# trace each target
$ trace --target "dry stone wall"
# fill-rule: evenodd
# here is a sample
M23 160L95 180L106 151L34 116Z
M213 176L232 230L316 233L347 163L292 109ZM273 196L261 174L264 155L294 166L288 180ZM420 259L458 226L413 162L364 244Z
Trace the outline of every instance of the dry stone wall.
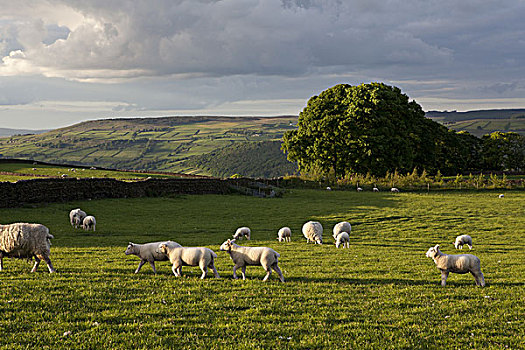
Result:
M59 202L90 199L152 197L182 194L225 194L234 192L233 186L227 180L215 179L152 179L136 182L128 182L105 178L97 179L86 179L67 178L63 179L43 179L21 180L14 183L6 182L0 182L0 207L16 207L31 203Z

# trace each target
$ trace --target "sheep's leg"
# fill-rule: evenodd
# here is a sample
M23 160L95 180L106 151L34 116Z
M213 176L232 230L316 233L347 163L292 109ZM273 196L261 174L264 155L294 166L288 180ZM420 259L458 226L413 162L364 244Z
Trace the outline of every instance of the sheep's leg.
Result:
M3 269L3 257L4 256L0 255L0 271L4 270Z
M238 277L236 273L236 271L239 266L235 265L234 264L233 271L233 277L234 279L238 279Z
M153 270L154 274L157 274L155 265L154 261L149 261L150 264Z
M267 273L265 277L264 276L263 281L268 281L266 280L270 277L271 273L272 272L270 267L268 266L263 266L263 267L266 271Z
M35 257L35 263L31 271L32 272L36 272L37 269L40 263L41 259L39 257L35 256L34 259Z
M146 260L142 260L142 258L138 266L138 267L135 272L135 274L139 272L142 267L146 262Z
M214 265L213 260L208 266L211 268L216 278L220 278L220 277L217 270L216 269Z
M446 281L448 277L449 273L448 271L442 271L441 274L441 284L442 286L446 286Z
M481 271L477 272L472 272L470 273L474 276L477 287L478 286L484 287L485 285L484 277Z
M275 263L272 267L278 274L281 282L284 282L284 277L277 263Z
M246 269L246 265L244 265L241 270L243 279L244 280L246 279L246 275L245 273Z
M175 263L174 265L173 263L172 267L172 271L177 278L178 276L178 271L177 273L178 268Z
M468 245L470 251L472 249L472 245Z
M49 257L45 256L43 256L43 258L47 265L50 273L52 273L56 272L56 271L53 266Z
M204 279L206 277L207 271L207 267L205 264L204 266L200 266L202 272L203 272L200 279Z

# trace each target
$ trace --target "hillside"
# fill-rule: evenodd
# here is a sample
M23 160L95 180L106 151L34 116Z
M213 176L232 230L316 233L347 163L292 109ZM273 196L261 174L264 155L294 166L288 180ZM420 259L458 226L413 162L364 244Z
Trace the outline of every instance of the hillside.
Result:
M211 171L196 166L204 161L200 159L190 163L192 157L204 155L218 149L224 150L240 142L279 141L284 132L293 128L297 120L296 116L282 116L280 117L175 117L112 119L90 121L38 135L13 136L0 139L0 157L31 159L44 162L103 167L117 169L163 171L210 175ZM275 168L271 173L275 175L289 173L288 169L279 169L281 163L286 161L285 155L279 152L273 154L278 160L272 163ZM252 158L238 154L239 159L245 159L244 165L249 167L248 163ZM253 176L264 176L264 173L252 173Z
M510 132L514 132L525 135L525 109L502 109L500 110L481 110L461 112L453 111L432 111L426 112L426 116L448 127L457 131L467 131L472 134L480 137L485 134L488 134L495 131Z

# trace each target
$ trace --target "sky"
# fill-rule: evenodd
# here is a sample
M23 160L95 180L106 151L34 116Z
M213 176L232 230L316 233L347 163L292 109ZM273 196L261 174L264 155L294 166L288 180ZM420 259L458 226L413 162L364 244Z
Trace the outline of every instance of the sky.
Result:
M311 96L339 83L355 84L381 82L398 87L426 110L459 110L525 108L525 0L147 0L0 0L0 128L48 129L71 125L82 121L105 118L186 115L297 115Z

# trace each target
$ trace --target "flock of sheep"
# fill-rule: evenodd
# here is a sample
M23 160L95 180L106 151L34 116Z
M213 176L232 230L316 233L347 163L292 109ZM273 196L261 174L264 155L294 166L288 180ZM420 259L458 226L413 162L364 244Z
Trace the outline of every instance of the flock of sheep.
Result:
M148 262L156 275L155 261L170 261L174 275L179 278L182 274L182 266L199 266L202 272L201 279L206 278L208 267L212 270L216 278L220 278L214 264L217 255L213 250L203 247L184 247L174 241L166 241L141 244L129 243L125 252L126 255L135 255L140 258L140 263L134 273L138 273L143 265ZM30 260L34 257L35 263L31 272L35 272L41 260L45 261L50 272L56 272L50 260L50 241L53 237L46 226L39 224L16 223L7 225L0 225L0 272L3 268L3 257L23 258ZM284 277L278 265L279 253L268 247L252 247L240 246L234 242L243 238L251 240L251 230L247 227L239 227L233 235L233 239L228 239L220 246L220 250L228 252L234 264L233 271L234 280L238 278L236 273L237 269L241 269L243 281L245 277L246 266L262 266L266 272L265 281L270 277L273 269L279 276L280 281L284 283ZM441 272L441 285L445 286L449 272L462 274L471 273L474 277L477 286L485 286L484 277L480 267L480 259L472 254L449 255L442 253L437 245L426 251L426 256L433 259L437 267ZM349 248L350 240L351 226L349 222L343 221L334 225L332 232L336 247ZM309 221L302 226L302 232L308 243L323 244L323 227L319 221ZM80 209L73 209L69 215L71 225L76 228L81 227L86 230L95 229L96 221L94 216L88 215ZM472 250L472 238L468 235L461 235L456 238L454 245L456 249L462 249L465 244ZM278 232L277 239L281 242L291 241L291 231L289 227L282 227Z

